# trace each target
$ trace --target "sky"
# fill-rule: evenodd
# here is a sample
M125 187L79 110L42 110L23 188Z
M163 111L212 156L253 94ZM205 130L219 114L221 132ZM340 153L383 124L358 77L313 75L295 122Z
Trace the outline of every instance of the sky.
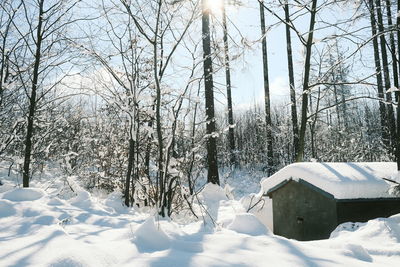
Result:
M243 0L244 5L240 7L228 7L227 14L229 22L228 31L236 41L240 41L240 35L245 36L252 45L246 49L242 57L231 63L232 81L233 90L232 93L233 101L236 107L245 109L254 104L254 102L263 105L264 94L262 58L260 36L261 38L259 5L257 0ZM289 105L289 92L285 26L281 23L279 26L275 26L267 32L267 42L271 105L280 107ZM303 64L302 58L303 52L303 48L293 30L291 33L292 47L294 59L295 85L298 93L297 96L298 100L301 90L301 84ZM349 18L353 13L353 6L345 6L340 9L327 9L317 16L317 21L322 19L330 23L334 23L339 20ZM295 21L296 27L303 33L308 31L309 23L309 16L305 16ZM342 29L330 29L315 31L314 38L318 43L318 39L328 35L334 31L340 33ZM279 21L265 9L266 26L274 25ZM340 46L344 46L350 52L357 48L351 46L353 44L341 41ZM351 27L368 26L368 21L362 20ZM224 83L225 76L223 74L216 74L220 82ZM369 37L369 31L365 31L361 34L365 34ZM369 73L368 66L362 68ZM283 17L283 11L277 14ZM295 12L294 7L290 12ZM356 68L355 72L361 71ZM369 57L365 57L367 62ZM209 0L212 1L221 1L219 0Z
M263 104L264 94L263 73L261 45L259 41L261 36L260 21L259 6L257 1L244 1L246 6L237 8L227 8L227 15L232 24L228 26L228 31L233 31L232 36L238 36L235 26L239 29L242 35L246 37L251 44L251 47L246 49L243 56L231 64L232 66L232 82L233 88L232 93L233 101L237 108L244 110L255 103ZM267 38L268 60L271 100L271 104L280 106L288 103L289 87L288 89L287 66L286 39L284 27L280 26L267 32ZM267 26L277 21L266 11L266 22ZM236 24L233 27L232 23ZM292 38L295 43L295 38Z

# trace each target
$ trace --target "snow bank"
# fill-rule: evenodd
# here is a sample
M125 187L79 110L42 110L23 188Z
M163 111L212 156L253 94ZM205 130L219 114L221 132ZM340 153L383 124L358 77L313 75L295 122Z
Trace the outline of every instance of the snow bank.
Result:
M400 214L399 214L386 218L379 218L369 221L365 223L345 223L338 226L331 234L330 239L339 238L344 236L349 237L356 239L372 240L387 239L391 239L397 242L400 242ZM400 249L399 254L400 256Z
M374 264L374 266L387 266L392 265L395 261L397 266L400 261L400 214L399 214L386 218L379 218L363 223L345 223L338 226L332 233L330 239L326 241L332 249L338 249L344 256L366 262L370 262ZM378 259L383 260L387 264L380 263L376 263ZM387 262L388 258L394 260L393 263Z
M302 179L314 185L331 194L338 199L364 198L393 197L389 192L390 184L386 182L382 178L391 178L397 171L397 167L395 163L381 162L375 162L373 163L296 163L287 166L268 178L264 178L261 182L263 192L266 193L273 188L283 182L291 179L296 180Z
M17 188L4 193L3 198L8 200L17 202L24 201L32 201L37 200L43 197L44 193L43 190L35 188Z
M232 230L236 232L255 236L260 235L264 235L268 233L268 231L266 227L257 219L257 217L251 214L247 213L242 213L244 214L237 214L234 219L230 225L228 225L227 229Z

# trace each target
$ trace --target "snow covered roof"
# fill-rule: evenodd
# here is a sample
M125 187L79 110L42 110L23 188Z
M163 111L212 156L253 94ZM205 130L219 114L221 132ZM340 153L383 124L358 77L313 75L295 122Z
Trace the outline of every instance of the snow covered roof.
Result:
M277 186L291 179L298 181L301 179L331 194L337 199L377 198L386 198L395 196L389 194L390 184L381 178L390 178L397 173L397 167L396 163L386 162L374 162L372 163L295 163L287 166L268 178L264 178L261 182L262 189L264 194L268 193L275 190Z

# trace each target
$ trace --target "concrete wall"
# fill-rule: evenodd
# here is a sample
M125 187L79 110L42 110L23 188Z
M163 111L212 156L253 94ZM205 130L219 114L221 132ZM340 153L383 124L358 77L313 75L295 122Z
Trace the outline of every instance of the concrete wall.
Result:
M273 211L274 233L285 237L300 240L314 240L328 238L330 234L335 228L337 224L336 215L336 203L334 199L322 194L306 184L293 181L291 181L271 193L273 201Z

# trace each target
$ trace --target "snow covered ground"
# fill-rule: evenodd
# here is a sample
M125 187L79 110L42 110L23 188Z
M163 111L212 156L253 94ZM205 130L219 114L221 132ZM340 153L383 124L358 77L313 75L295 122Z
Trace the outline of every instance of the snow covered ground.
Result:
M387 219L382 218L363 223L347 223L339 226L328 240L301 242L274 235L252 215L247 213L239 201L226 198L224 190L212 185L206 186L201 197L217 225L207 216L200 220L182 224L152 216L149 212L140 211L123 207L119 194L112 194L105 198L93 195L75 185L77 196L60 194L63 183L62 179L52 179L50 174L46 178L32 183L33 187L28 189L16 188L13 180L2 179L4 185L0 187L0 266L178 266L366 266L400 266L400 214Z

